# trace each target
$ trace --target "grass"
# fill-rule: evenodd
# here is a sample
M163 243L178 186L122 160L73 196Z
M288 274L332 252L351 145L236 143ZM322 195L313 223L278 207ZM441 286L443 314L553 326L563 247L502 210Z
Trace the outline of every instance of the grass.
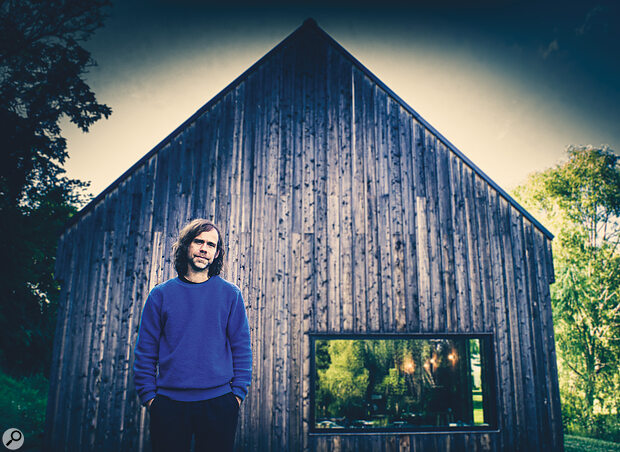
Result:
M473 416L474 424L484 424L483 397L481 391L473 391Z
M0 371L0 435L9 428L18 428L24 435L24 446L19 450L26 450L41 446L45 421L48 387L48 380L43 375L15 378Z
M596 439L569 435L565 435L564 440L565 452L620 452L620 444Z

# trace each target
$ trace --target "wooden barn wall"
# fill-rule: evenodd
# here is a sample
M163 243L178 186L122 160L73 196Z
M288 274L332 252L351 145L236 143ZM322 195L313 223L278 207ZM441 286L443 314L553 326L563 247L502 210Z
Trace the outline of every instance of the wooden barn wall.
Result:
M364 72L323 39L293 40L182 130L66 231L60 244L56 271L63 288L53 360L45 442L47 450L149 451L148 414L140 407L132 382L133 351L143 304L151 287L175 275L170 260L172 244L183 224L193 217L212 218L221 225L227 240L227 278L242 288L250 320L254 358L253 383L241 411L237 440L237 450L406 451L487 451L562 450L562 436L549 289L552 273L550 243L544 235ZM441 434L309 435L310 333L317 332L490 332L494 333L499 431Z

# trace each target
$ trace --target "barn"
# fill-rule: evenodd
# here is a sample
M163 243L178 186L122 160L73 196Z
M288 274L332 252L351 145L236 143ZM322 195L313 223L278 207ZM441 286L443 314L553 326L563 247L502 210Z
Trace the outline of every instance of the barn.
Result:
M224 276L242 288L250 324L254 356L252 385L241 411L236 445L238 450L275 451L534 451L563 450L563 439L549 286L554 281L550 233L464 155L313 21L308 20L187 120L75 216L60 238L56 274L62 285L46 420L45 449L51 451L149 451L148 414L140 405L132 383L133 352L143 305L150 288L176 275L171 262L171 247L181 227L191 218L210 218L223 227L228 257Z

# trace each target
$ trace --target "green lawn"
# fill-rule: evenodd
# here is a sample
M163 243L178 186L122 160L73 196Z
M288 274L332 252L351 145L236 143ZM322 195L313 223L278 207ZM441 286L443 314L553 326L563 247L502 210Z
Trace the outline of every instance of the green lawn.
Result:
M26 450L41 446L44 427L48 387L48 381L43 375L38 375L16 379L6 374L0 370L0 435L9 428L18 428L24 433L24 446L19 450Z
M473 416L474 424L484 424L483 397L481 391L474 391L473 394Z
M565 452L620 452L620 444L611 442L588 438L569 435L564 435Z

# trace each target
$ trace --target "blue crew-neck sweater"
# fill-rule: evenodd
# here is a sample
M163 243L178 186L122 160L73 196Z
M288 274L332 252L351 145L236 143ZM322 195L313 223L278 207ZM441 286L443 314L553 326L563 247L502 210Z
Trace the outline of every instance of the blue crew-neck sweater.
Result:
M185 282L177 277L155 287L150 293L143 309L135 351L134 372L134 383L142 404L159 394L181 401L195 401L215 398L231 391L242 399L246 396L251 379L252 359L249 328L242 295L238 287L218 276L214 276L204 282L197 284Z

